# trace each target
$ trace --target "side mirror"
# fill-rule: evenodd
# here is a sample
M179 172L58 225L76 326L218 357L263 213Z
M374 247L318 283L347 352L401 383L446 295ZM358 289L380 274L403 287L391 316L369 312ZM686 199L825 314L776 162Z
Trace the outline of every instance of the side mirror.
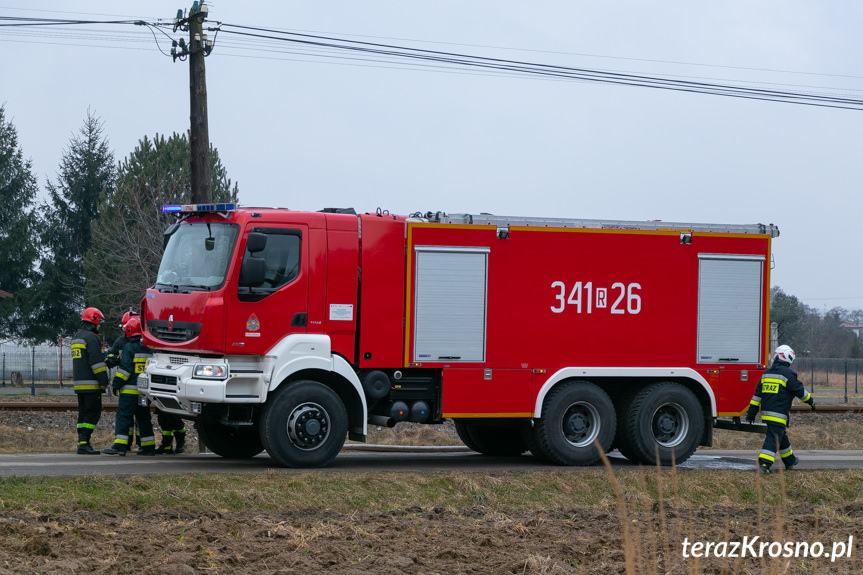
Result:
M265 259L256 257L247 257L243 263L241 272L240 285L244 287L257 287L264 283L265 279Z
M267 235L259 232L252 232L248 234L246 246L247 251L253 254L264 250L267 243Z

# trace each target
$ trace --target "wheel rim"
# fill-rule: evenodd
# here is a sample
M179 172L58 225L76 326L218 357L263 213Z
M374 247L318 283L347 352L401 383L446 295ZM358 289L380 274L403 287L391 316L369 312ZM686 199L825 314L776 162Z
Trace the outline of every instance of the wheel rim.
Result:
M287 421L287 429L288 435L293 445L300 449L310 451L318 448L324 444L330 432L329 415L323 407L315 403L304 403L294 408Z
M591 445L599 434L600 422L599 414L597 410L592 404L583 402L578 402L571 405L566 411L562 420L562 428L563 434L567 442L576 447L585 447Z
M652 418L652 431L657 442L660 446L668 448L677 446L685 440L688 434L690 425L689 417L686 411L678 404L670 403L661 406L656 410Z

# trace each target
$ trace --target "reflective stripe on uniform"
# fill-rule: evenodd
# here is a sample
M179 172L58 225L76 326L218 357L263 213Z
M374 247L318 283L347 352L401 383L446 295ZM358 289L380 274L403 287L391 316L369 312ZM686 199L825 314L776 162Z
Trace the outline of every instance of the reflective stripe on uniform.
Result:
M761 450L760 454L759 455L759 459L764 459L772 463L773 462L775 461L775 452L770 451L766 450Z
M779 423L783 425L787 425L787 416L782 413L770 411L762 411L761 417L762 421L773 422Z
M750 405L755 406L760 406L761 400L760 402L761 398L759 397L753 397L751 401L750 400Z
M94 374L107 371L107 366L105 362L103 361L104 362L100 362L92 364L91 365L91 369L93 373Z
M101 386L97 383L88 383L82 384L74 384L72 388L76 391L93 390L101 390Z
M793 456L793 451L791 447L790 445L787 449L780 450L780 455L782 459Z
M117 444L128 445L129 441L129 436L127 435L115 435L114 443Z
M136 395L142 395L141 393L136 386L125 386L120 389L119 393L121 394Z
M141 446L143 447L150 446L154 446L155 444L155 436L148 436L146 437L142 437L141 440Z
M779 374L770 374L770 375L762 377L761 380L762 383L777 383L785 387L787 386L787 378Z
M808 392L806 392L804 398L803 396L802 400L804 403L809 401L812 397L812 395Z
M115 378L118 378L124 381L128 381L130 374L129 372L123 369L118 368L116 372L115 373Z
M87 423L78 423L77 425L77 429L88 429L95 430L95 424Z

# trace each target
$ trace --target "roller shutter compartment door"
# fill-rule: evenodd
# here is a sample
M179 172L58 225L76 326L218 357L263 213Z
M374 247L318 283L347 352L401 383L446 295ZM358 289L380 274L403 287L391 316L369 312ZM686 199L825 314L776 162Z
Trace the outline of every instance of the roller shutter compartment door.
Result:
M763 292L763 256L712 254L699 254L698 338L697 347L698 363L759 363L762 353L760 336L763 314L762 304Z
M485 361L488 248L416 246L414 347L413 352L413 362L481 362Z

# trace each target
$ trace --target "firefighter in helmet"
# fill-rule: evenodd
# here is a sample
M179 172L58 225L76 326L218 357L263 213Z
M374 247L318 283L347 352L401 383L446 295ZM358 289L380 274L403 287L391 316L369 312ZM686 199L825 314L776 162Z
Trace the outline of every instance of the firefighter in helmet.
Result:
M151 350L141 342L142 330L139 316L132 316L126 324L125 333L128 340L122 351L118 368L112 385L119 397L115 428L115 439L112 447L104 450L104 454L125 456L129 446L129 430L132 425L133 418L137 420L139 433L141 437L141 448L140 455L155 455L155 439L149 409L146 400L137 387L137 378L140 373L144 373L147 361L151 356Z
M138 313L130 310L124 313L121 320L120 327L122 331L120 336L117 337L107 352L105 361L109 369L116 368L119 364L123 348L128 341L125 332L126 325L131 317L139 316ZM130 437L134 436L135 423L134 418L130 424L129 435ZM140 432L136 439L140 449Z
M119 364L120 358L123 348L128 341L125 332L125 327L130 318L138 315L138 313L133 311L128 311L123 316L119 327L124 331L117 337L108 351L106 357L106 363L109 368L114 368Z
M790 407L795 396L815 409L814 399L797 378L797 374L790 367L795 358L795 354L792 348L786 345L781 345L775 350L773 364L763 374L755 389L746 418L747 423L753 423L757 413L761 408L761 419L767 426L764 442L758 460L760 473L771 474L771 467L776 460L777 450L786 470L790 470L800 461L793 453L786 430L788 424Z
M77 453L85 455L97 455L101 452L91 447L90 438L101 416L102 408L102 394L108 386L108 373L102 350L102 341L98 334L101 321L106 318L101 311L93 307L88 307L82 313L80 326L71 343L71 353L73 365L73 385L78 401L77 436Z

